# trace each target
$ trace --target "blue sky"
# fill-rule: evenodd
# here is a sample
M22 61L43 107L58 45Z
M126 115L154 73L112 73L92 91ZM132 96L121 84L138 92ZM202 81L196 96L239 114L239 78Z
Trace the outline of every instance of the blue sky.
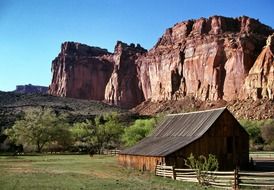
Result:
M145 48L150 49L164 32L166 28L173 26L175 23L193 18L208 17L214 15L220 15L234 17L245 15L258 19L263 23L268 25L274 28L274 1L270 0L202 0L140 0L136 1L130 0L0 0L0 90L5 91L14 90L16 85L27 84L41 85L48 86L51 81L51 62L59 53L61 43L65 41L75 41L94 46L105 48L112 52L115 44L118 39L127 43L139 43Z

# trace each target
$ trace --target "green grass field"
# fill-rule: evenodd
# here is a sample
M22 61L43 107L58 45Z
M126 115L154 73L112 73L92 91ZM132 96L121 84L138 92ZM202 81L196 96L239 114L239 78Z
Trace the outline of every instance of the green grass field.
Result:
M145 189L162 190L193 189L205 189L195 184L182 182L155 176L151 173L138 171L121 167L117 163L117 157L109 156L98 156L90 157L87 155L46 155L44 156L19 156L15 157L11 156L0 156L0 189L7 190L35 190L51 190L56 189L60 190L75 189L79 190L92 189L105 190L112 189L110 190L120 189L141 190Z

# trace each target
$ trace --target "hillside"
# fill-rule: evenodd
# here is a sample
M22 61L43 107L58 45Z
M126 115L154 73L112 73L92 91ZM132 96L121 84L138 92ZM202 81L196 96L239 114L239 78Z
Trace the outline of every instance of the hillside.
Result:
M57 112L65 113L69 115L70 121L82 121L88 118L92 118L96 115L113 112L118 112L124 114L128 114L128 112L119 108L115 106L111 106L101 102L89 100L82 100L70 98L59 97L55 97L50 95L34 94L24 94L9 92L0 92L0 126L5 127L9 126L14 122L16 118L20 117L24 109L29 108L42 107L51 108Z
M215 101L206 101L196 100L192 98L186 98L183 100L176 100L178 101L172 100L162 101L156 102L146 101L130 110L134 113L137 113L141 115L151 115L162 114L175 113L195 111L217 108L226 106L237 119L261 120L273 118L274 114L274 101L269 100L265 99L259 100L254 100L250 99L246 100L240 100L227 102L223 100Z

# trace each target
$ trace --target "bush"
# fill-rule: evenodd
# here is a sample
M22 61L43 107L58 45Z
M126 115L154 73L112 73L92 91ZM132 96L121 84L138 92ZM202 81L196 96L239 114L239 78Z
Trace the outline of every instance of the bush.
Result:
M209 154L208 158L202 155L201 155L196 159L192 153L191 153L189 157L186 159L185 160L185 165L191 169L195 170L197 179L200 185L209 185L209 182L214 180L214 176L208 173L208 171L217 171L219 166L218 160L217 159L215 155Z

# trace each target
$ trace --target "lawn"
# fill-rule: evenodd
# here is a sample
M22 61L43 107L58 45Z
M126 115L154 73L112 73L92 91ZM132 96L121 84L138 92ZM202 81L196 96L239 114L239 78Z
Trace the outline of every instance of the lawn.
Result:
M111 190L120 189L141 190L145 189L162 190L193 189L204 189L196 184L177 181L154 176L153 173L144 172L123 168L117 164L117 157L111 156L98 156L90 157L87 155L43 155L41 156L0 156L0 189L7 190L29 190L33 189L38 190L51 190L55 189L62 190L68 190L72 189L83 190L90 189L94 190L111 189Z

